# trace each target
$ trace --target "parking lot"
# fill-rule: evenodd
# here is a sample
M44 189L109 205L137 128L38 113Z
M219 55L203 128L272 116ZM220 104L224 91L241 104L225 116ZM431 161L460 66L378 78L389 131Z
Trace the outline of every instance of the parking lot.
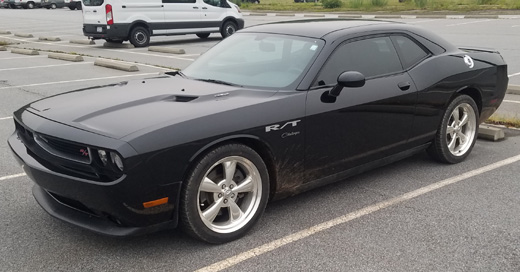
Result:
M31 101L76 89L156 76L165 71L184 68L221 39L216 33L203 41L194 35L162 37L153 37L151 45L184 49L186 54L170 54L150 51L146 48L112 48L103 46L104 42L99 40L93 45L74 44L70 40L86 40L81 31L82 21L81 12L67 9L47 10L16 10L0 9L0 30L8 30L12 34L0 34L0 41L18 43L0 53L0 271L190 271L201 269L208 271L226 270L231 271L461 271L520 271L520 184L517 177L520 164L520 130L506 130L506 139L498 142L478 140L471 155L465 162L455 165L439 165L423 153L386 167L287 199L271 203L256 228L248 236L229 244L214 246L195 241L177 230L124 239L105 237L69 225L50 217L38 206L31 193L32 184L12 156L6 141L13 131L12 112ZM457 45L494 48L501 52L509 66L510 84L520 85L520 16L499 19L477 18L470 19L426 18L392 19L428 28ZM117 60L136 65L140 71L128 72L94 65L97 58ZM508 94L500 110L501 114L520 117L520 95ZM245 14L246 26L281 20L292 20L304 16L252 16ZM49 52L64 52L82 55L84 62L71 62L48 58ZM14 47L39 50L39 55L12 54L9 50ZM62 41L40 41L38 37L59 37ZM33 34L30 39L13 34Z

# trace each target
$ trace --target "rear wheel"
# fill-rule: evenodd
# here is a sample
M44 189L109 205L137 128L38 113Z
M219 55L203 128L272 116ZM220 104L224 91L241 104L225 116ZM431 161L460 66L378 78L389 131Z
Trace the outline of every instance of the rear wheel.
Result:
M82 8L81 1L80 1L76 3L76 9L81 10L82 10Z
M33 2L29 2L26 4L26 8L29 9L33 9L34 7L34 3Z
M460 95L451 101L445 112L440 126L437 131L435 138L431 146L429 147L428 152L432 157L442 162L454 164L463 161L470 153L476 141L478 130L478 126L479 114L477 105L471 97L466 95Z
M70 11L71 10L75 10L77 8L74 6L69 6Z
M54 3L51 4L51 9L56 9L57 7L58 6Z
M210 35L210 33L198 33L196 34L199 38L204 39L208 38Z
M211 243L225 243L236 239L242 236L254 226L261 216L266 206L269 192L269 186L267 168L261 157L255 151L248 147L240 144L229 144L218 147L205 155L195 166L190 173L182 189L180 207L180 223L186 233L198 239Z
M129 39L131 43L132 44L136 47L145 47L149 45L150 39L150 35L147 29L143 27L137 26L132 29Z
M238 26L232 21L226 21L223 25L221 29L221 34L223 38L226 38L230 36L236 32L238 30Z

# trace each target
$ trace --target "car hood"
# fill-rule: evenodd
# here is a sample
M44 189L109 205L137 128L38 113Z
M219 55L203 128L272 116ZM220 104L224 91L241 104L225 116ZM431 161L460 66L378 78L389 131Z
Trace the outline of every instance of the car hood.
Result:
M180 77L165 76L156 78L124 82L114 85L97 87L69 92L40 100L26 106L26 110L47 119L70 126L113 138L120 139L140 130L148 130L152 127L160 127L183 122L192 119L259 103L263 100L267 100L274 95L276 91L249 90L243 88L186 79Z

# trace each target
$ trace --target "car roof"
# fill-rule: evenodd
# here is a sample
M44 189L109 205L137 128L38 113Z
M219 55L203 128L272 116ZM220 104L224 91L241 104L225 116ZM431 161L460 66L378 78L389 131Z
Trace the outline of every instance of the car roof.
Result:
M362 31L363 28L370 26L376 26L388 25L401 26L405 24L387 21L365 20L339 19L313 19L311 20L299 20L271 23L259 25L246 28L241 32L256 32L275 33L289 35L303 36L315 38L321 38L331 33L343 30L351 29L355 32Z

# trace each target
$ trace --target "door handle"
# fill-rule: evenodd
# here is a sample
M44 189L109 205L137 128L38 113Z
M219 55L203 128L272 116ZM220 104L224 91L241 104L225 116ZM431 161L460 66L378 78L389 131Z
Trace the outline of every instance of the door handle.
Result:
M206 10L208 8L204 7L202 9Z
M198 9L198 7L193 7L193 9Z
M405 91L409 89L410 89L411 83L408 81L404 82L402 82L398 83L398 87L403 91Z

